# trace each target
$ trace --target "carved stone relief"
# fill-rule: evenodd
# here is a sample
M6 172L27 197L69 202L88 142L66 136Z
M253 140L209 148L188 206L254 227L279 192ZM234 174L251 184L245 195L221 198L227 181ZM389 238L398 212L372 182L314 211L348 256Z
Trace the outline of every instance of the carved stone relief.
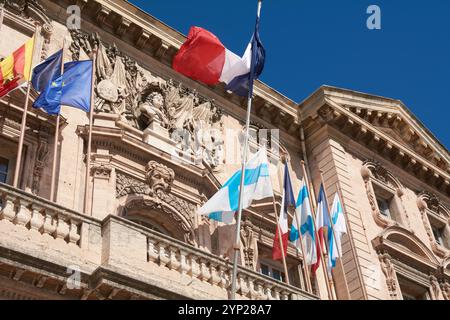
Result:
M130 195L135 195L146 196L141 200L133 201L126 205L126 209L134 209L138 208L149 209L157 209L168 215L177 222L184 232L184 237L185 241L191 244L195 244L194 233L194 217L196 210L196 206L170 193L171 188L175 175L174 171L166 166L151 160L146 167L146 181L144 182L137 179L121 173L117 173L116 186L116 197L119 198Z
M384 228L396 225L399 223L382 215L377 204L377 200L371 179L376 179L391 189L395 190L395 194L400 201L403 194L403 188L400 182L394 177L392 173L377 162L372 160L368 160L363 163L361 170L361 174L365 183L366 193L371 207L373 218L378 225ZM402 214L405 218L409 227L409 218L407 213L402 204L401 206Z
M450 283L447 281L443 281L440 283L441 291L445 300L450 300Z
M41 177L42 177L42 172L44 167L47 162L48 154L49 154L48 145L47 141L43 138L39 136L38 146L37 146L35 162L33 170L32 187L32 193L36 195L40 194L39 193Z
M41 59L46 59L48 55L48 52L50 41L51 36L53 32L53 27L50 20L47 15L45 10L40 1L36 0L0 0L0 5L1 5L12 13L17 15L24 19L37 22L42 25L41 34L43 37L43 42L41 54Z
M223 150L223 130L222 111L213 100L199 96L197 92L175 83L172 79L166 80L154 76L149 72L141 67L131 58L124 54L114 45L107 45L102 42L97 34L89 35L78 30L72 30L71 35L73 40L70 48L73 60L78 60L82 51L88 55L97 50L96 70L95 111L100 112L119 114L122 120L133 127L142 130L154 128L155 124L167 130L167 135L184 151L203 160L214 169L220 166L224 161Z
M246 267L254 271L256 267L255 262L255 252L256 246L255 242L254 233L251 222L246 220L242 225L240 234L241 236L242 250L244 259L245 267Z
M398 290L398 283L395 270L389 254L382 252L378 252L378 256L381 266L384 275L385 275L387 287L391 298L394 300L398 300L399 299Z
M427 210L430 210L437 214L437 215L444 214L446 211L437 196L431 193L424 191L419 194L417 200L417 205L421 214L422 220L423 223L431 244L432 249L435 254L441 257L445 257L446 254L448 254L448 250L444 247L439 244L436 240L428 217Z
M19 15L24 18L37 20L43 23L49 23L50 21L46 13L44 8L39 0L0 0L0 5L2 5L13 13Z
M441 298L441 291L439 283L437 277L433 275L430 275L430 291L432 295L432 299L435 300L440 300Z

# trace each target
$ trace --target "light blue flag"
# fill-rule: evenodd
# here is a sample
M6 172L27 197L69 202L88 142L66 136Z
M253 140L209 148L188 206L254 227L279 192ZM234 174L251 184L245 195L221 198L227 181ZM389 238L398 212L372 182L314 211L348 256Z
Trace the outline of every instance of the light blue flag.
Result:
M248 208L254 200L259 200L273 196L273 191L269 172L269 168L266 151L263 147L247 162L244 180L243 209ZM234 213L238 211L239 197L239 191L241 176L241 169L234 174L210 200L199 209L198 213L201 215L206 215L211 219L229 224L233 222Z

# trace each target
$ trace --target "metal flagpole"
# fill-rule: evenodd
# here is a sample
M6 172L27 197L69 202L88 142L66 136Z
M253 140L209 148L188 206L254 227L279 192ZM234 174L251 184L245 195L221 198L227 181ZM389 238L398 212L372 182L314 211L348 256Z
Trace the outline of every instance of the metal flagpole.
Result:
M305 256L305 249L302 237L301 230L301 222L296 212L294 212L294 216L296 220L297 224L299 228L298 233L299 231L299 239L301 246L301 255L303 262L303 268L305 272L306 279L307 281L306 282L307 290L312 293L312 287L310 274L309 269ZM287 166L287 167L289 171L289 166ZM287 159L286 161L289 163Z
M344 279L344 282L347 293L349 299L351 299L350 291L349 290L345 273L345 270L342 261L343 254L342 256L341 251L336 245L336 249L340 258L338 259L341 267ZM330 209L328 206L328 213L331 227L331 231L334 239L337 245L337 239L334 228L334 223L332 218L331 216ZM321 181L323 187L325 198L326 199L328 199L322 171L320 171L320 175ZM328 252L328 256L332 253ZM333 257L329 257L330 260ZM332 272L332 270L329 271Z
M0 32L3 26L4 16L4 3L0 4Z
M240 183L240 187L238 209L238 213L236 227L236 234L235 243L233 247L234 251L233 266L232 274L231 293L231 300L235 300L236 292L236 288L237 268L238 260L240 249L240 231L242 212L243 191L247 158L247 154L249 135L250 119L252 104L253 83L253 79L252 74L250 78L249 89L248 102L247 106L246 125L246 131L245 135L244 148L242 158L242 166ZM258 0L258 5L257 14L258 20L261 12L262 0ZM254 41L252 41L252 59L251 64L253 68L253 51L255 48L253 47ZM253 71L251 69L251 74Z
M327 284L327 292L330 299L331 300L335 299L334 298L333 293L331 285L326 266L326 261L324 257L324 253L321 244L320 245L319 235L317 231L315 216L316 216L316 206L312 198L313 196L315 199L315 195L313 194L312 185L310 188L310 184L307 171L306 170L305 163L302 159L301 163L303 174L304 180L305 178L305 183L307 186L309 190L312 190L311 191L309 199L311 208L313 211L312 218L314 226L315 236L318 241L320 248L320 254L321 262L324 272L325 280Z
M88 141L86 157L86 164L85 183L84 206L84 213L88 215L89 205L89 182L90 174L91 152L92 139L93 121L94 97L95 73L96 67L95 69L96 63L97 53L96 49L93 53L92 66L91 89L90 111L89 114L89 124Z
M275 195L273 195L273 201L274 213L276 218L277 230L279 241L280 249L282 254L282 258L283 266L285 274L285 280L286 284L290 284L287 266L286 260L287 252L284 251L284 245L283 247L281 228L280 228L278 211L276 207L276 202Z
M19 177L22 159L22 155L24 139L26 127L26 122L27 118L28 108L30 98L31 84L31 78L33 67L33 63L32 63L36 53L36 49L37 37L39 33L40 27L36 23L35 28L33 46L30 70L29 73L27 89L22 118L21 123L21 129L19 138L17 155L13 183L13 188L18 188Z
M53 158L52 169L50 195L50 201L51 201L55 202L56 200L55 188L56 180L56 168L57 158L59 139L60 116L60 112L59 112L56 118L56 125L55 130L54 141ZM64 38L62 50L61 67L61 75L63 75L64 71L64 61L65 51L66 39ZM61 111L62 106L60 106L60 110Z

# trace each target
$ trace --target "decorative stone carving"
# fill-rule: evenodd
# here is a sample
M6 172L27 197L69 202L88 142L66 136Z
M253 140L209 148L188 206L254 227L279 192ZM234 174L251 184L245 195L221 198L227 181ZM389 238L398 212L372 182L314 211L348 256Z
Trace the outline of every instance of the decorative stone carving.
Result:
M93 165L91 168L91 172L93 177L98 179L102 179L109 180L111 175L112 169L111 167L103 164L99 165Z
M402 186L398 179L394 177L394 175L388 170L378 162L374 160L368 160L363 163L362 175L365 180L371 177L371 176L376 179L389 186L396 190L400 190L401 193Z
M241 242L243 247L242 250L246 267L252 270L255 270L255 262L254 255L255 249L254 232L252 228L251 222L247 221L245 221L241 228L241 233L240 231L241 238Z
M390 295L393 300L397 300L398 296L397 279L395 270L391 260L392 259L389 254L381 252L378 252L378 257L381 264L381 267L384 275L385 275L387 287Z
M155 161L150 161L146 167L146 179L150 189L150 194L166 194L170 193L171 187L173 183L175 175L174 171L166 166Z
M97 34L89 35L78 30L72 30L71 35L73 40L70 49L72 53L73 60L78 60L82 51L89 55L98 47L98 52L96 64L96 88L95 111L119 114L122 120L132 126L141 130L150 130L157 131L159 127L166 129L172 140L176 142L178 148L211 166L212 169L216 169L224 162L223 149L223 132L222 111L213 101L199 96L195 90L191 90L180 84L175 84L173 80L165 80L156 77L140 67L134 60L120 52L115 45L107 46L101 42Z
M433 275L430 275L430 291L432 294L433 301L434 300L440 300L440 292L441 292L439 283L437 277Z
M40 137L39 140L37 148L35 162L33 171L32 184L32 193L36 195L40 194L39 193L41 177L42 177L42 172L44 167L47 162L49 152L48 148L48 144L47 141Z
M400 182L394 177L390 171L385 168L379 163L373 160L368 160L363 163L361 170L361 174L363 178L365 184L366 192L371 208L373 217L376 223L380 226L384 228L392 226L399 224L398 223L382 215L380 211L378 206L376 196L373 187L372 183L371 178L375 179L395 190L398 197L401 198L403 195L402 186ZM403 207L403 212L409 224L408 216Z
M440 283L441 291L445 300L450 300L450 283L447 281L443 281Z
M28 19L32 19L39 22L44 25L50 23L50 20L47 15L44 8L39 0L0 0L0 5L2 5L13 13L19 15L24 18Z
M143 198L132 201L127 204L126 209L133 209L140 208L161 210L164 213L169 214L171 218L175 220L183 230L185 241L194 245L195 244L194 235L194 225L193 218L196 210L196 206L170 193L171 188L175 175L174 171L166 166L151 160L146 167L146 183L121 173L117 173L116 188L116 197L119 198L129 195L144 196Z
M439 199L436 195L426 191L422 191L418 196L417 201L417 205L421 214L422 220L426 231L430 241L433 252L440 257L445 257L446 254L448 254L448 250L444 247L437 243L428 217L427 210L430 210L439 215L441 214L448 218L450 216L445 207L441 203Z

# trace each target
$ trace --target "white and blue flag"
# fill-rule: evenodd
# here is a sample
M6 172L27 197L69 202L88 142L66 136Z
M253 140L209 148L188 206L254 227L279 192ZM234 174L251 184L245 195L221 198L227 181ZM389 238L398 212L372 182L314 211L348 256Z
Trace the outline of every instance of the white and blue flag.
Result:
M247 163L244 178L244 185L242 209L249 208L254 200L259 200L273 196L273 190L269 172L269 165L267 157L266 149L262 147ZM234 213L238 211L240 182L241 178L241 169L232 176L214 196L199 209L198 213L201 215L206 215L211 219L228 224L233 222Z
M315 231L309 197L309 193L306 185L303 179L301 180L300 190L296 204L295 217L292 222L290 237L290 241L295 243L298 250L304 249L304 254L307 265L314 265L317 261L317 255ZM300 222L300 228L298 225ZM303 249L302 246L302 241L303 243Z
M342 236L347 233L346 223L342 206L341 202L337 193L335 195L331 211L331 215L334 227L333 229L335 235L334 237L330 229L328 234L329 252L328 267L329 273L336 266L336 262L337 258L341 258L342 250Z

